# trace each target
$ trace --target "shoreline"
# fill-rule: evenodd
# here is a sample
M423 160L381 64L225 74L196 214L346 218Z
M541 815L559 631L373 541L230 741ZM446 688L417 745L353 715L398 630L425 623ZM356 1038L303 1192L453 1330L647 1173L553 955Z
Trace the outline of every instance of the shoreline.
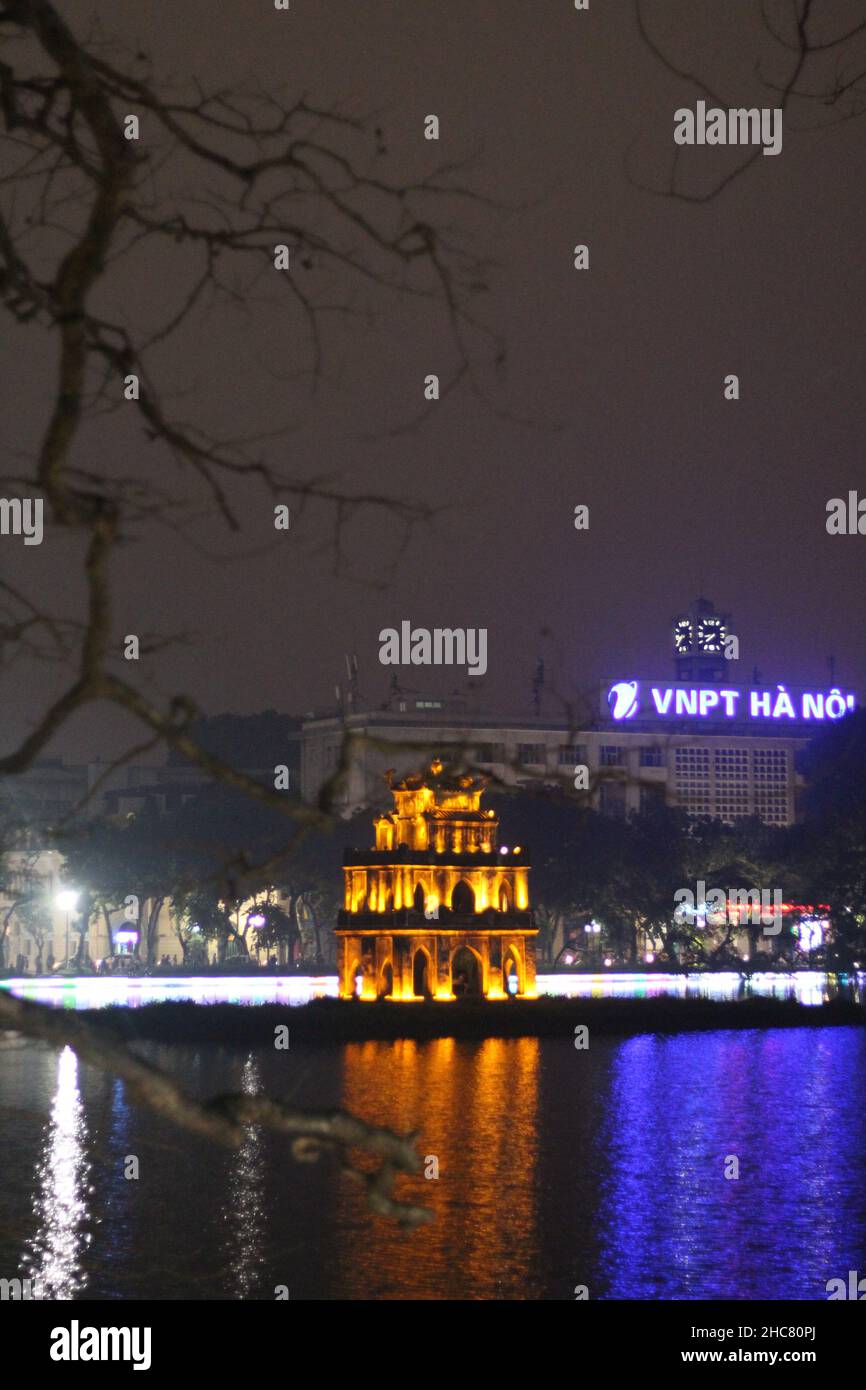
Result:
M489 1038L557 1038L573 1041L576 1026L585 1025L598 1036L633 1036L645 1033L667 1034L700 1031L839 1026L866 1027L866 1007L840 998L818 1005L760 996L737 1000L680 999L662 996L650 999L580 998L467 1002L365 1002L322 999L303 1004L201 1004L190 1001L160 1001L131 1008L118 1004L80 1012L79 1017L91 1024L114 1031L125 1039L183 1044L197 1043L273 1047L275 1027L288 1026L290 1042L330 1047L348 1042L453 1039L479 1041Z

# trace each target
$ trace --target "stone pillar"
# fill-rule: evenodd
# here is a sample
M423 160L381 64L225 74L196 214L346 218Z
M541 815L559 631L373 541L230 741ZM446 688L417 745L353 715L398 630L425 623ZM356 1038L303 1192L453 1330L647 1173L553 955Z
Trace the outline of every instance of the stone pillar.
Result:
M524 982L524 997L531 998L537 998L536 971L536 943L534 938L525 937L524 944L525 977Z
M488 976L487 993L488 997L498 997L506 993L503 978L502 962L503 958L503 942L501 936L497 935L486 938L488 959Z
M412 960L415 942L413 937L400 937L395 939L395 946L400 952L399 967L400 993L395 997L409 999L413 997L412 980ZM397 987L398 969L395 961L395 992Z
M383 935L376 938L375 963L376 976L375 981L377 998L382 994L382 971L389 958L392 957L392 938Z
M342 953L340 987L340 997L351 998L354 992L354 981L352 971L352 964L357 959L360 963L361 951L360 937L352 936L342 938Z
M488 997L490 985L489 950L489 938L485 937L467 937L467 944L474 948L480 957L481 965L481 992L483 997Z
M442 935L434 939L434 943L436 967L436 978L434 988L434 993L437 998L446 999L453 998L453 994L450 970L451 937Z

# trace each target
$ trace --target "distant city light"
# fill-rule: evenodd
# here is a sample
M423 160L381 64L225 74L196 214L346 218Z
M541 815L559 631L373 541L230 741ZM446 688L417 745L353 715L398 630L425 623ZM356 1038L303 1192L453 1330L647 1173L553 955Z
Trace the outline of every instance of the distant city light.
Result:
M247 917L247 925L257 929L265 925L266 921L266 917L261 912L252 914Z
M316 998L338 998L339 987L337 975L299 976L294 974L216 977L212 976L85 976L40 979L27 976L0 981L0 990L59 1008L93 1009L113 1005L126 1005L170 999L189 1000L202 1004L230 1002L256 1004L271 1002L302 1004ZM612 972L613 959L606 957L604 973L561 972L537 977L541 996L584 998L603 988L606 997L642 997L647 994L685 997L736 998L741 990L741 978L737 970L696 974L657 972ZM823 1003L827 977L822 971L800 970L792 972L757 971L750 979L750 991L760 996L793 997L808 1005ZM861 995L866 988L866 979L857 964L856 986ZM364 977L360 972L355 978L356 989L362 988Z
M640 681L617 681L603 692L602 713L618 721L633 718L639 711L642 719L689 718L738 721L787 720L803 723L839 719L859 706L855 694L833 687L827 692L799 688L789 691L783 683L767 690L734 685L726 688L705 684L674 683L664 687L650 686L651 704L642 700Z
M807 952L820 949L823 944L825 928L829 925L825 920L813 917L804 917L794 928L794 934L798 937L801 949Z

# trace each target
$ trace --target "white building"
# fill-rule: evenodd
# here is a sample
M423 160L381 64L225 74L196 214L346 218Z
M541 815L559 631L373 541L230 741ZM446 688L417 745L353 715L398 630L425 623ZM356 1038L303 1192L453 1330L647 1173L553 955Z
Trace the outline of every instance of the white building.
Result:
M796 819L799 787L796 755L818 733L857 706L855 694L835 688L806 690L738 681L739 661L729 659L728 619L702 599L675 620L672 634L676 679L619 678L604 682L598 705L569 720L532 715L511 717L469 712L447 701L401 695L384 708L306 719L301 733L301 789L304 800L316 802L324 786L331 786L334 806L345 815L385 801L384 771L393 767L399 777L418 768L433 755L462 759L508 785L526 782L579 787L578 769L585 767L591 801L598 810L619 816L640 810L655 796L696 816L710 816L730 823L754 815L770 825L788 825Z

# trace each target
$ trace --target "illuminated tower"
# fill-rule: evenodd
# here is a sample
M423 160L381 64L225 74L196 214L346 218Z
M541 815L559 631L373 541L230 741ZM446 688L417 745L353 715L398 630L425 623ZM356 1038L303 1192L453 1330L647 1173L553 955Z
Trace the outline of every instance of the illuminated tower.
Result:
M375 849L347 851L344 857L345 901L335 930L340 943L340 997L450 1000L464 995L497 999L535 996L535 927L528 897L529 861L525 847L499 847L497 816L479 805L488 779L465 774L448 775L437 758L423 774L408 776L396 783L386 774L395 802L394 810L375 819Z
M700 597L691 604L688 611L674 619L673 634L674 658L678 680L708 682L725 680L727 673L724 646L730 623L729 615L718 614L712 601Z

